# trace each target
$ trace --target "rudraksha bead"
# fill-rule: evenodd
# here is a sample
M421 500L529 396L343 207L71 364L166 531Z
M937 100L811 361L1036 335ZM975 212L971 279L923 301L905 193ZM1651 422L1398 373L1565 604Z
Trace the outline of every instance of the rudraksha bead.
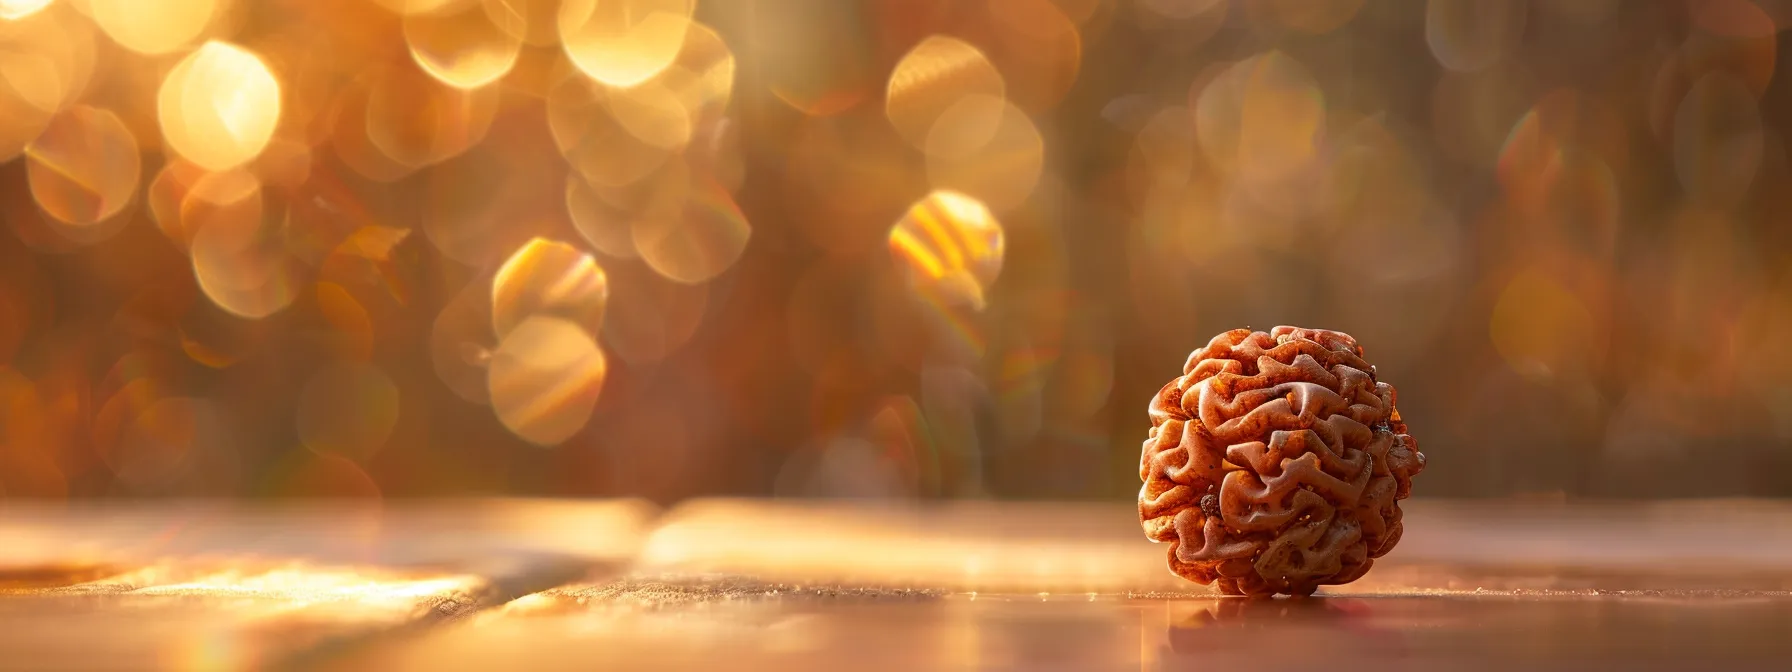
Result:
M1169 543L1168 566L1178 575L1232 595L1310 595L1318 586L1345 584L1360 577L1399 541L1403 529L1398 501L1409 497L1411 479L1426 463L1396 408L1396 393L1363 358L1363 350L1350 335L1333 331L1280 326L1267 333L1240 329L1225 332L1189 356L1183 374L1162 387L1148 409L1153 426L1141 450L1139 512L1144 531L1152 541Z

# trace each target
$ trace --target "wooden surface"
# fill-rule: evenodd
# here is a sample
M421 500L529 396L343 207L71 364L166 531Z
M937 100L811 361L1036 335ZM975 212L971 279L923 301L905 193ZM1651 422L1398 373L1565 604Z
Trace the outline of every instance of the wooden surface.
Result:
M1792 669L1792 504L1748 500L1617 504L1413 501L1402 544L1359 583L1325 589L1320 600L1225 600L1167 573L1162 548L1144 540L1129 506L1118 504L963 503L920 507L730 500L694 501L665 512L640 502L483 501L255 506L203 502L0 506L0 669L1081 669L1313 669L1674 668L1723 664L1732 669Z

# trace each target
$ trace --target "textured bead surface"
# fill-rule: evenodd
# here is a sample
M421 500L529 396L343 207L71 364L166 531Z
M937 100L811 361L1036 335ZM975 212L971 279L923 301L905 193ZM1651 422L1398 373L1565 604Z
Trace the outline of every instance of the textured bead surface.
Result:
M1225 332L1189 356L1183 374L1163 387L1148 407L1153 426L1141 450L1139 510L1143 530L1152 541L1168 543L1169 569L1187 580L1216 585L1225 593L1259 596L1311 594L1318 586L1345 584L1360 577L1401 539L1402 527L1398 501L1409 497L1411 479L1426 464L1397 409L1394 387L1379 381L1355 340L1342 332L1281 326L1266 333L1240 329Z

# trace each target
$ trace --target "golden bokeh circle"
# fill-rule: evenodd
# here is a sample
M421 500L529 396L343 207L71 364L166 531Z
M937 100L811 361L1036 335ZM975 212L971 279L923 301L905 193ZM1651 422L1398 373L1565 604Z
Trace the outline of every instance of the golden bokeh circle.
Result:
M744 214L728 192L715 182L700 177L701 183L692 185L689 197L680 209L647 213L633 221L632 241L642 260L663 276L679 283L694 284L706 281L725 271L741 257L751 236L751 228Z
M146 55L158 55L176 51L198 40L214 19L214 14L219 8L218 0L181 0L177 2L147 2L143 0L86 0L89 17L111 38L125 48Z
M269 207L257 178L241 169L202 177L182 204L182 227L192 235L190 253L192 269L200 290L218 307L241 318L260 319L283 310L293 302L300 288L297 265L284 245L283 230L287 223L288 211L278 204Z
M374 73L368 84L363 132L368 142L386 159L405 168L414 169L442 162L462 154L481 142L489 132L498 113L501 92L497 86L468 90L451 87L426 74L411 63L389 66Z
M28 180L32 194L43 211L62 223L78 226L92 225L118 215L134 200L141 175L141 162L137 141L121 119L110 111L82 105L73 107L53 118L41 134L26 147Z
M18 21L33 15L47 8L55 0L0 0L0 20L13 21Z
M1008 212L1020 206L1033 192L1044 168L1045 146L1043 137L1027 114L1011 103L989 96L975 95L962 98L938 118L926 140L928 177L932 188L960 192L974 197L996 212ZM984 125L992 116L997 121L985 136Z
M23 146L48 121L48 117L72 104L84 95L92 77L97 56L92 29L83 19L69 10L60 7L26 13L18 19L0 21L0 113L0 157L8 157Z
M547 102L548 126L556 145L569 165L592 184L619 187L632 184L664 165L676 152L672 149L643 141L618 118L609 102L610 94L606 88L580 76L569 76L551 88Z
M409 12L402 19L402 30L409 53L416 64L432 77L454 88L474 89L496 82L510 72L517 62L522 48L522 40L518 30L495 21L484 3L477 0L459 0L428 11ZM499 21L515 18L506 13L498 13Z
M650 79L672 64L683 45L695 8L695 0L564 0L556 18L562 47L569 60L588 77L603 84L620 87L634 86Z
M607 371L605 358L592 336L576 323L554 317L532 316L519 323L500 343L490 360L488 382L493 409L500 421L514 434L528 442L545 446L560 444L582 429L588 421L603 385Z
M614 205L580 175L575 172L566 177L566 208L571 222L585 240L597 251L610 257L627 259L638 257L632 238L632 216L626 208Z
M264 62L253 53L230 43L211 41L176 64L163 81L157 96L158 121L168 147L189 161L211 171L226 171L256 158L269 143L280 120L282 89Z
M885 115L897 130L912 146L925 149L937 120L967 97L980 96L1003 99L1005 95L1005 80L983 52L971 44L957 38L935 35L922 40L902 56L891 73L886 90ZM958 132L975 136L993 134L1002 117L1001 110L986 105L972 108L981 114L971 118L968 110L961 110L957 124L965 129Z
M498 269L492 280L491 310L493 331L501 339L529 316L548 315L566 319L593 333L601 329L604 309L608 299L608 284L606 275L591 256L565 243L534 237L515 251Z
M1006 245L1003 229L988 207L973 197L953 191L935 191L913 205L890 229L887 242L893 258L917 290L941 305L970 307L981 311L987 304L987 293L1002 269Z
M186 228L182 213L188 195L199 182L212 173L192 163L176 158L167 162L147 187L145 200L152 220L162 232L184 252L190 247L192 236Z

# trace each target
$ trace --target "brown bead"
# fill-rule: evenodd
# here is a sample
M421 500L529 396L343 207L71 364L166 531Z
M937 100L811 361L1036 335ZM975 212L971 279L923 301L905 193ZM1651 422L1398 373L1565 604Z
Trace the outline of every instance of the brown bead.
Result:
M1319 585L1337 585L1356 580L1397 543L1402 530L1398 501L1410 495L1410 479L1423 470L1425 460L1395 407L1395 389L1379 379L1354 338L1341 332L1280 326L1267 333L1238 329L1221 334L1189 357L1183 374L1162 388L1147 408L1154 426L1142 448L1139 516L1149 539L1170 544L1168 565L1174 573L1201 584L1216 583L1223 593L1257 596L1310 595Z

